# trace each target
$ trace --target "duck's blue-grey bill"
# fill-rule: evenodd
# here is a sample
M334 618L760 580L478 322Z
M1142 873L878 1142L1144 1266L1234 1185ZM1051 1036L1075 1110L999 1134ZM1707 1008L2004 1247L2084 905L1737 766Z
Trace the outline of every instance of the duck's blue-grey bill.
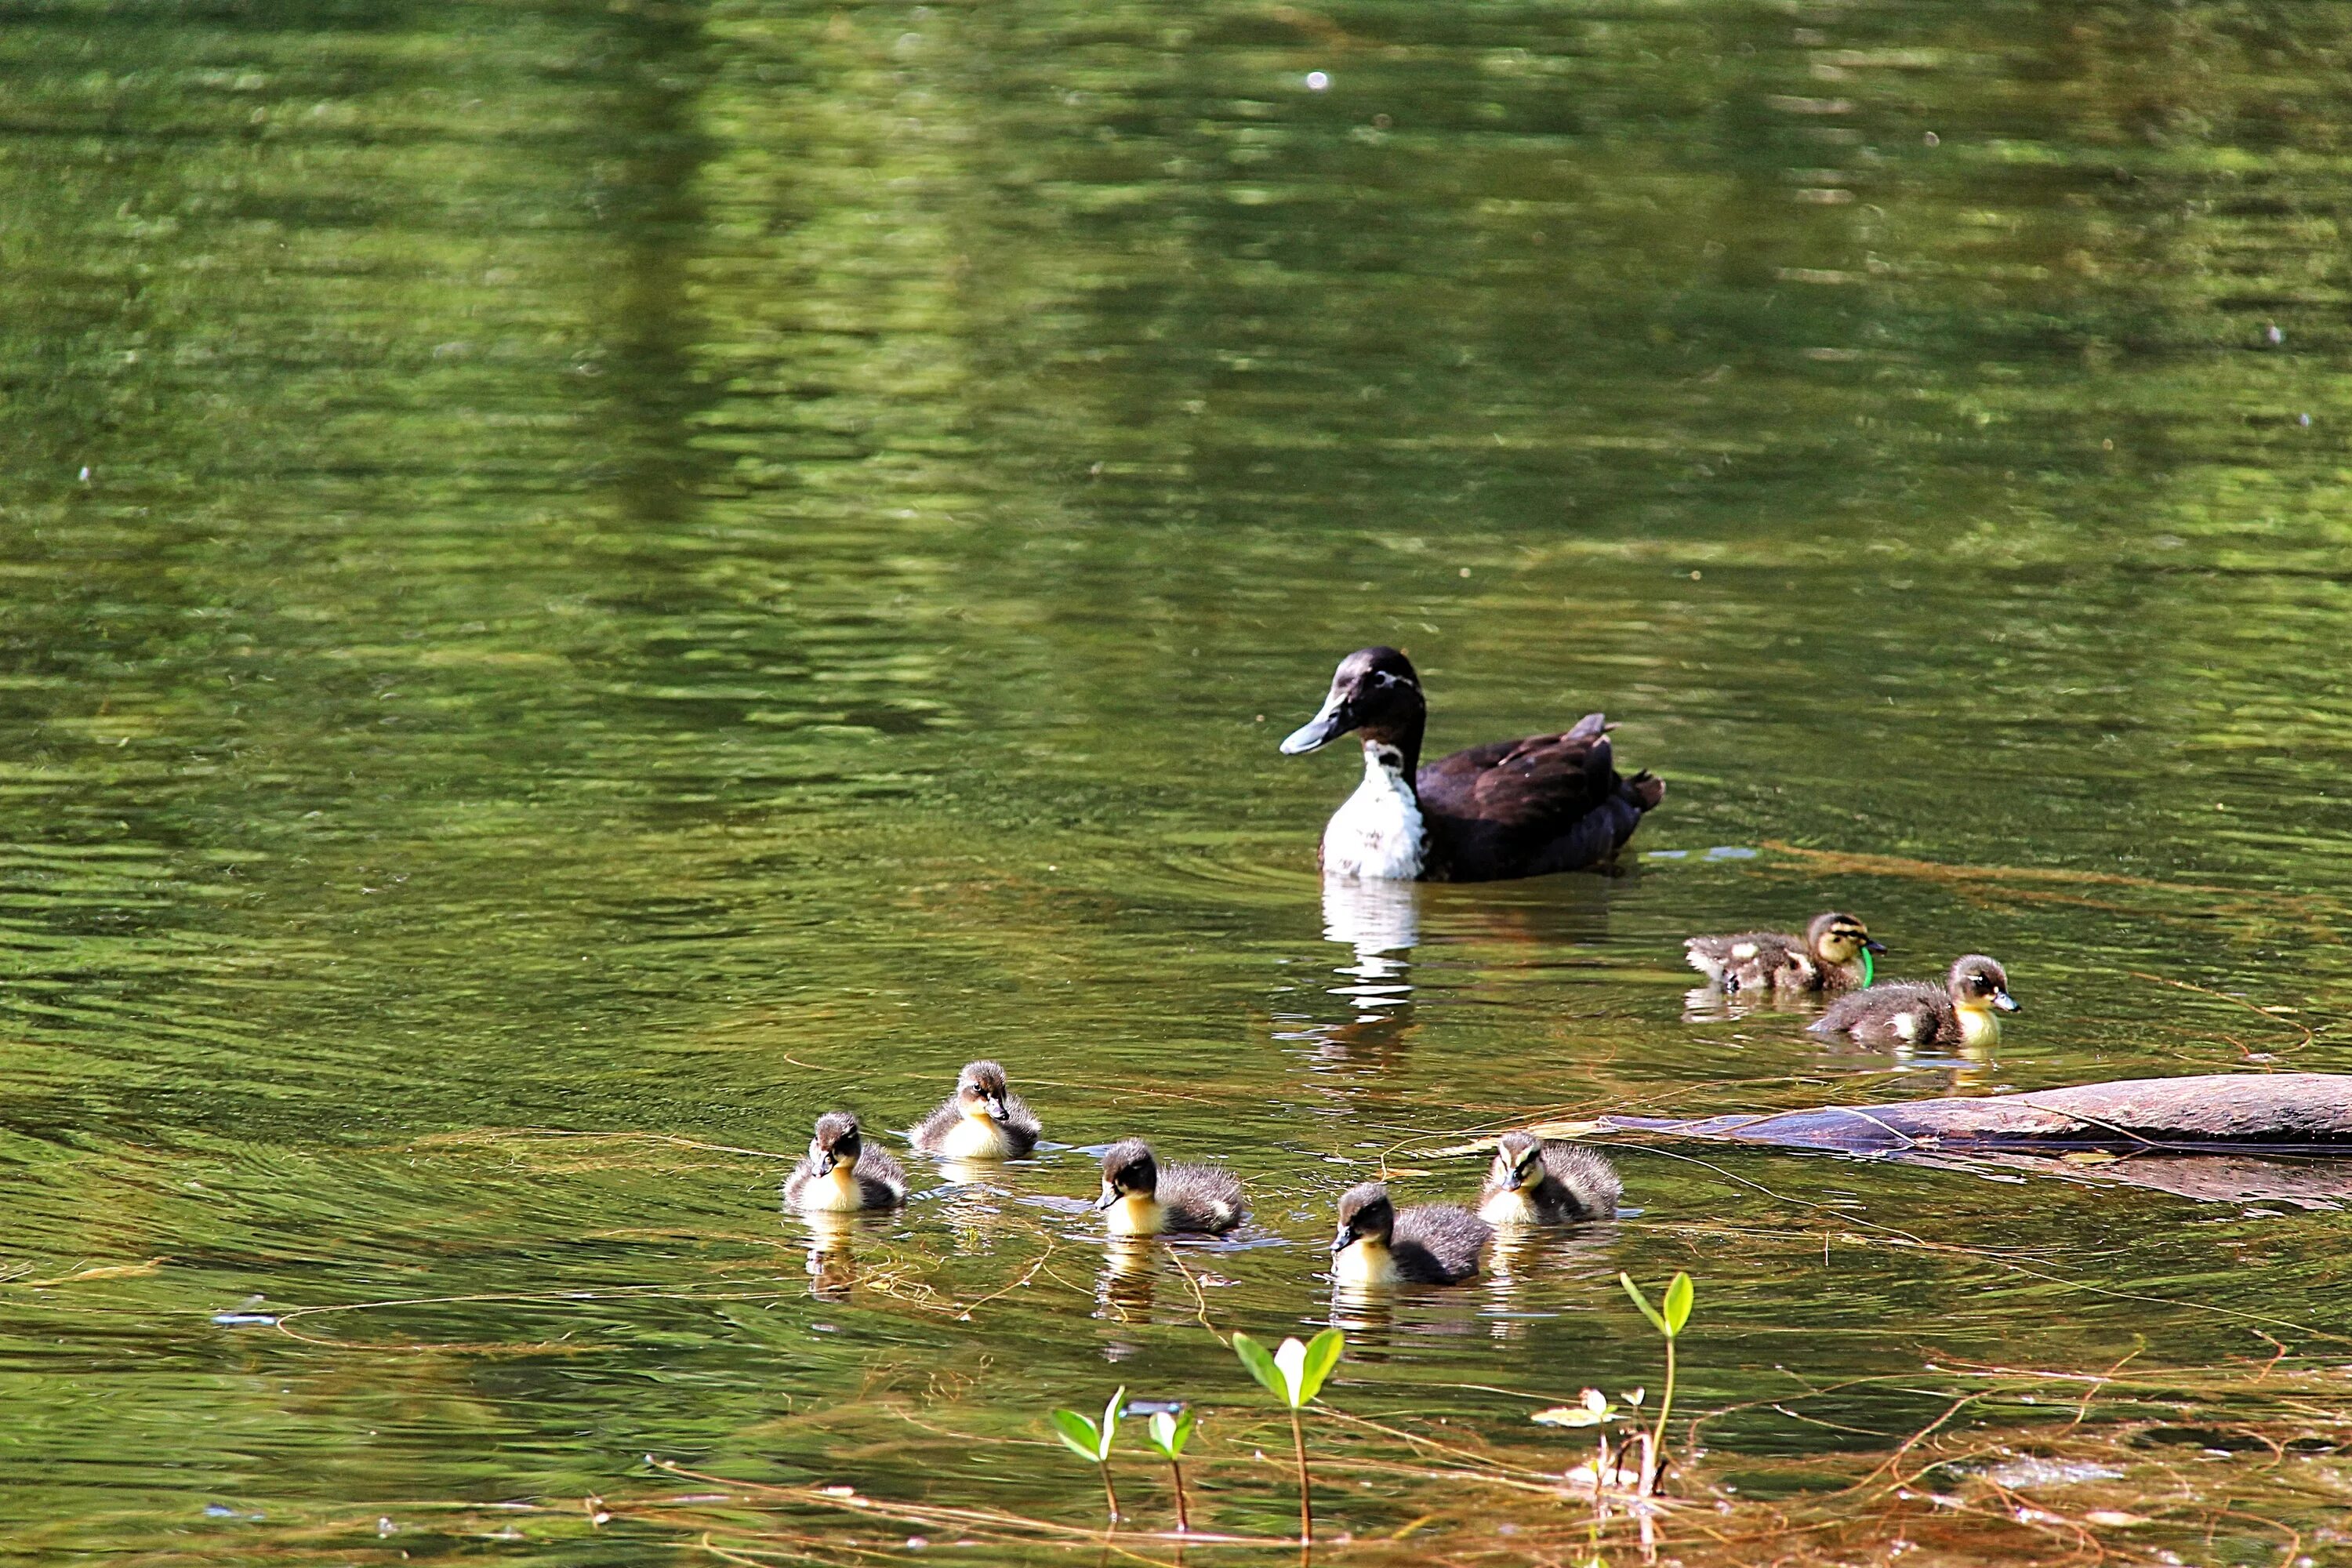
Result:
M1279 748L1284 754L1296 755L1314 751L1353 727L1354 721L1342 700L1333 699L1328 700L1316 716L1284 740Z

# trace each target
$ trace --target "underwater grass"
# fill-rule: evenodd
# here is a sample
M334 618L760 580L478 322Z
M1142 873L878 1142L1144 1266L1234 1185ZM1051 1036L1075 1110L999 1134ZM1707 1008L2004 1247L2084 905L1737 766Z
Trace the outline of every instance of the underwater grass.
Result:
M1357 1562L1457 1563L1639 1559L1666 1552L1688 1564L1829 1563L1888 1555L1949 1563L2146 1562L2168 1552L2185 1561L2287 1562L2345 1539L2345 1510L2352 1506L2352 1388L2337 1367L2282 1359L2227 1368L1940 1366L1934 1375L1870 1379L1792 1394L1769 1406L1797 1429L1864 1384L1902 1388L1936 1405L1917 1427L1831 1452L1779 1457L1690 1447L1676 1467L1676 1497L1642 1513L1595 1513L1591 1489L1567 1471L1584 1451L1548 1434L1431 1428L1410 1421L1337 1420L1326 1439L1321 1468L1347 1479L1317 1536L1318 1552ZM678 1468L668 1472L697 1493L606 1504L615 1516L761 1561L780 1547L843 1564L906 1544L880 1529L956 1531L952 1543L976 1556L1099 1552L1099 1528L980 1507L952 1508L836 1488L750 1485ZM1195 1442L1196 1511L1259 1518L1280 1507L1284 1467L1255 1449L1279 1425L1221 1412L1217 1442ZM1203 1528L1188 1534L1123 1533L1128 1560L1162 1562L1176 1541L1238 1554L1296 1545L1280 1536ZM847 1514L873 1521L869 1534L812 1544ZM913 1449L873 1453L877 1473L910 1474ZM1760 1407L1731 1406L1700 1415L1695 1432L1727 1415Z
M1327 1410L1316 1463L1323 1489L1315 1550L1330 1561L1480 1568L1488 1563L1677 1561L1695 1568L1770 1563L1802 1568L1868 1561L1957 1564L2190 1562L2282 1564L2340 1558L2352 1516L2352 1383L2340 1361L2250 1338L2247 1356L2219 1365L2158 1365L2140 1352L2093 1366L1941 1359L1916 1368L1702 1409L1689 1422L1669 1498L1643 1512L1596 1510L1591 1487L1571 1474L1590 1450L1570 1434L1506 1421L1478 1425ZM931 1561L1176 1563L1180 1552L1236 1562L1296 1557L1286 1414L1234 1389L1182 1449L1192 1493L1189 1529L1105 1531L1082 1500L1039 1508L1065 1458L1054 1436L1007 1436L983 1385L916 1392L886 1388L806 1417L809 1439L867 1481L751 1479L654 1455L632 1481L590 1495L489 1503L395 1497L332 1510L262 1501L219 1520L140 1511L17 1521L10 1544L29 1557L81 1551L100 1538L143 1564L333 1560L389 1564L445 1552L683 1551L683 1560L853 1564L904 1560L915 1542ZM1860 1433L1848 1419L1856 1394L1902 1394L1921 1414L1908 1428ZM1159 1504L1161 1489L1131 1476L1133 1514ZM772 1447L750 1432L726 1445L745 1451ZM1829 1430L1835 1445L1789 1451Z

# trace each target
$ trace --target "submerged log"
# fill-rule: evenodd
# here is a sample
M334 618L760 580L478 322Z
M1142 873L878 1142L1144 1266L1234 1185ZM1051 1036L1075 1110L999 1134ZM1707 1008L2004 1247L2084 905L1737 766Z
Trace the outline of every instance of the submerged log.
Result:
M1702 1139L1864 1156L2010 1179L2040 1174L2095 1184L2141 1187L2203 1202L2276 1202L2311 1210L2352 1205L2352 1074L2245 1074L2127 1080L2033 1092L1684 1120L1607 1115L1577 1130Z
M1945 1098L1864 1106L1830 1106L1787 1111L1684 1120L1611 1115L1598 1119L1600 1131L1716 1140L1853 1153L1893 1154L1924 1151L2050 1152L2096 1149L2115 1152L2259 1149L2263 1152L2352 1152L2352 1075L2301 1073L2220 1075L2128 1080L1978 1098Z

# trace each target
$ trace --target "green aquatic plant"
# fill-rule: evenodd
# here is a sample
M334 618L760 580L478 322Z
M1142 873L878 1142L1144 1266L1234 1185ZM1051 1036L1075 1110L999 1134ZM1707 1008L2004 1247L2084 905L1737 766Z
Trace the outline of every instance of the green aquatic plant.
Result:
M1173 1411L1156 1411L1148 1418L1147 1439L1150 1447L1170 1463L1173 1483L1178 1533L1189 1533L1190 1528L1181 1456L1196 1426L1196 1413L1187 1405Z
M1257 1382L1285 1402L1291 1424L1298 1478L1301 1545L1312 1545L1311 1485L1299 1416L1301 1409L1315 1398L1341 1357L1346 1341L1341 1330L1327 1329L1305 1343L1290 1336L1272 1353L1243 1333L1234 1333L1232 1345L1238 1358Z
M1618 1419L1618 1406L1597 1389L1589 1387L1581 1391L1578 1405L1555 1406L1534 1412L1529 1419L1539 1425L1565 1427L1582 1427L1606 1425Z
M1643 1468L1642 1491L1652 1491L1664 1463L1664 1437L1676 1383L1676 1342L1693 1310L1695 1288L1687 1272L1677 1272L1664 1292L1659 1305L1654 1307L1629 1274L1620 1272L1621 1284L1633 1301L1665 1341L1665 1374L1656 1422L1651 1436L1648 1458Z
M1108 1522L1114 1527L1121 1515L1108 1464L1126 1391L1123 1385L1111 1395L1099 1422L1068 1408L1055 1408L1049 1416L1058 1436L1076 1456L1098 1466L1105 1489Z

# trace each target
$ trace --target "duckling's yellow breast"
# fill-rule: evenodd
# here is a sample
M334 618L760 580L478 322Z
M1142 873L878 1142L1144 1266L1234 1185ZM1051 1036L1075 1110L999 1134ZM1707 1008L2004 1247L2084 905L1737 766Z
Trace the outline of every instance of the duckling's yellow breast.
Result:
M1997 1013L1989 1007L1962 1005L1956 1008L1964 1043L1970 1045L1989 1045L1998 1042L2000 1031L2000 1025Z
M1479 1217L1496 1226L1539 1224L1539 1217L1529 1194L1521 1189L1514 1188L1494 1194L1483 1202L1478 1210Z
M800 1190L797 1202L801 1208L825 1212L849 1212L864 1208L864 1196L856 1178L854 1164L837 1164L826 1175L804 1184Z
M1397 1283L1402 1279L1389 1248L1360 1238L1349 1244L1334 1257L1332 1273L1336 1282L1350 1285L1381 1285Z
M949 1131L940 1144L940 1152L952 1158L978 1158L1003 1157L1011 1152L1010 1142L1002 1127L986 1115L965 1115Z
M1164 1210L1156 1198L1136 1194L1128 1194L1121 1196L1107 1213L1107 1227L1113 1235L1158 1235L1164 1227Z

